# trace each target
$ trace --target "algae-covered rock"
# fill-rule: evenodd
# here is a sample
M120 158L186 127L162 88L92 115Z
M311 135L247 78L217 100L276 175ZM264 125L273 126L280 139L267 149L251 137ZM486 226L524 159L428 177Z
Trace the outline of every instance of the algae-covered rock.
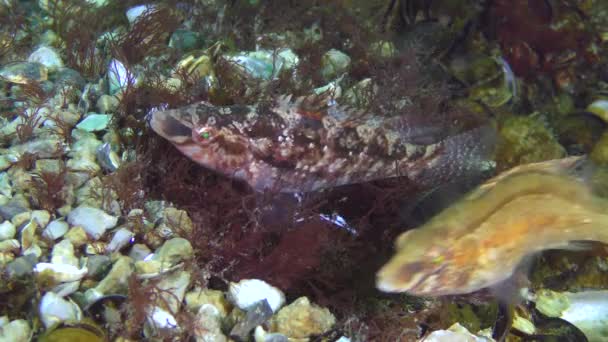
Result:
M540 120L532 116L526 117L510 117L504 120L500 126L499 132L501 139L498 146L496 155L497 167L498 170L504 170L522 164L538 162L546 160L562 158L566 155L566 151L557 141L553 135Z
M591 159L596 163L604 165L608 164L608 133L604 133L597 142L593 148L590 155Z
M283 308L269 321L270 331L281 333L291 338L305 338L314 334L321 334L327 332L335 324L336 320L329 310L310 303L308 297L300 297L289 305Z

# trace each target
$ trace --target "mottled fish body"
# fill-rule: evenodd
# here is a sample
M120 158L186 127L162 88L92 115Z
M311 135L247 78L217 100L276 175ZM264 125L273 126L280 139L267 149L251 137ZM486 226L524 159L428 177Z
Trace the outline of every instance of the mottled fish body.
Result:
M201 165L233 178L243 180L256 190L271 190L283 192L303 192L349 184L403 176L418 182L438 183L452 179L479 165L488 152L487 142L495 132L487 126L454 132L451 122L417 124L421 119L412 120L409 116L382 116L359 112L339 105L328 105L325 97L314 96L295 98L281 95L269 106L215 106L205 101L181 108L153 112L150 119L152 129L175 145L182 153Z
M586 161L579 156L520 166L501 174L482 185L419 228L405 232L396 240L396 255L377 273L377 287L386 292L404 292L424 296L436 296L468 293L497 284L511 276L520 262L527 256L546 249L568 248L573 241L587 240L608 243L608 201L595 195L583 177L577 177L573 171Z

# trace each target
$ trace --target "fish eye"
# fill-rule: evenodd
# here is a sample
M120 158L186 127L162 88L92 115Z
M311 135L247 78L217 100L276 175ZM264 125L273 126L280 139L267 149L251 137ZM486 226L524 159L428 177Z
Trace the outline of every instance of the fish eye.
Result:
M198 137L202 140L208 140L212 137L211 130L209 127L203 127L199 129L198 128L197 133Z

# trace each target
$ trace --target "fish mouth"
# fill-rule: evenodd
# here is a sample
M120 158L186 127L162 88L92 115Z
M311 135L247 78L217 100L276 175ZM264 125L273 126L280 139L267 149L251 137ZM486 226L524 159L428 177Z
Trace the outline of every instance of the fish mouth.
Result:
M192 140L192 127L175 118L169 111L155 111L150 116L149 122L150 126L157 134L170 141L177 144L183 144Z
M429 287L428 281L439 274L445 269L446 265L442 265L429 272L417 272L407 275L407 281L403 275L390 268L390 264L383 268L377 273L376 282L376 287L383 292L390 292L394 293L399 292L406 292L414 295L425 296L433 296L442 294L431 286Z

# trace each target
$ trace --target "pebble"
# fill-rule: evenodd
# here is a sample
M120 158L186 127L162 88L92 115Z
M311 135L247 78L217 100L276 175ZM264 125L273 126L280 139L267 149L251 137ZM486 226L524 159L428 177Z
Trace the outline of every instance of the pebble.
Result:
M76 281L81 279L87 274L88 270L86 267L80 269L77 267L72 265L66 264L42 263L38 263L34 268L34 272L39 274L44 272L44 275L50 276L55 282L69 282Z
M329 80L334 78L345 72L349 69L351 62L351 58L347 55L340 51L335 49L331 49L323 55L321 62L321 73L326 80Z
M116 226L118 218L110 215L100 209L84 206L80 206L70 212L67 218L68 223L73 226L80 226L85 230L87 234L95 240L99 239L104 234L106 230Z
M55 71L60 68L64 66L60 56L52 47L44 46L39 46L28 58L28 62L34 62L39 63L43 65L51 72Z
M76 322L80 321L82 317L82 313L79 306L69 299L65 299L54 293L49 291L43 295L39 305L39 312L42 322L46 328L48 328L56 324L63 322Z
M76 126L76 128L89 132L94 132L101 131L107 129L109 124L112 117L111 115L105 114L90 113L79 123Z
M117 97L105 94L101 96L100 96L96 103L96 104L97 111L98 109L100 113L111 113L115 111L118 107L120 103Z
M7 220L0 223L0 241L14 238L14 237L16 233L16 227L9 221Z
M12 83L22 84L35 83L39 83L48 80L48 69L43 65L39 63L29 62L16 62L3 66L0 70L0 77Z
M33 332L27 320L21 319L17 319L5 324L0 325L0 341L23 342L29 342L32 338Z
M330 330L336 322L335 317L330 313L328 309L320 307L311 303L307 297L300 297L290 304L281 309L277 314L270 319L269 323L270 331L282 333L290 338L306 338L312 335L320 335Z
M129 244L134 237L134 233L125 228L119 228L114 234L111 240L106 247L106 252L110 253L118 251Z
M227 295L228 300L241 309L246 311L248 310L262 300L266 300L274 313L285 303L285 296L281 290L261 280L255 279L245 279L236 283L230 282L229 289Z
M57 219L50 222L42 232L42 236L48 239L53 240L60 238L67 233L69 227L68 223L61 219Z

